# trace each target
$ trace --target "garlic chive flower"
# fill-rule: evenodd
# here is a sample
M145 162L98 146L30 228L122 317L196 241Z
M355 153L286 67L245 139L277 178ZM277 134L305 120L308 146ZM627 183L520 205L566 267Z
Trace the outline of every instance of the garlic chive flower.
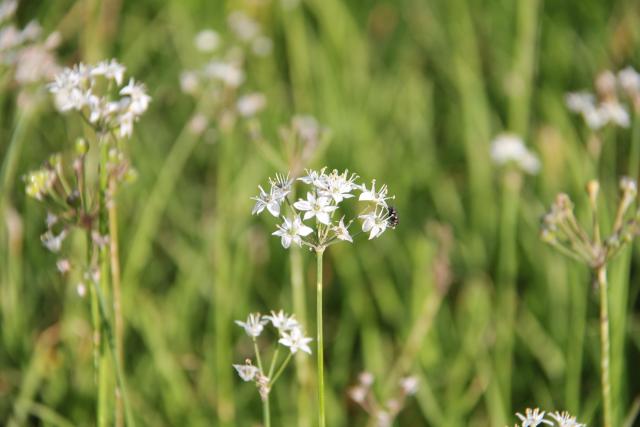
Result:
M281 243L285 249L289 248L292 242L299 246L302 246L302 237L306 237L313 232L313 229L303 224L299 216L296 215L293 219L283 218L284 221L282 225L278 225L278 230L272 233L273 235L281 237Z
M587 426L576 421L576 417L571 415L566 411L561 413L557 412L548 415L556 421L559 427L585 427Z
M93 65L87 65L80 63L71 68L66 68L56 75L54 81L48 85L49 90L54 96L56 106L60 112L77 111L100 132L106 133L112 131L116 131L122 139L132 136L133 125L148 108L151 98L146 92L145 86L131 78L126 86L122 86L126 68L114 59ZM118 89L114 91L109 89L114 85Z
M270 321L273 326L280 332L285 332L293 329L299 326L298 322L293 315L288 315L281 310L277 313L271 310L271 315L264 316L264 318Z
M533 409L527 408L524 416L520 413L516 413L516 415L522 422L522 427L534 427L544 423L544 424L553 425L553 423L545 418L545 411L540 412L538 408Z
M282 332L282 338L280 338L278 342L284 346L289 348L292 354L296 354L298 350L311 354L311 350L308 344L313 339L304 336L301 329L298 327L292 329L288 332Z
M245 363L232 365L242 380L246 382L254 382L262 401L268 402L269 395L274 385L291 360L293 355L300 350L311 355L311 350L308 344L311 340L302 334L302 327L296 319L294 315L290 315L281 310L277 312L271 310L271 315L263 316L259 314L249 314L247 322L235 321L235 323L243 327L254 343L255 359L258 365L253 365L251 359L245 359ZM265 326L271 324L277 335L275 345L279 348L273 353L271 363L266 363L265 355L261 353L258 340L254 339L263 332ZM286 347L289 351L288 356L281 360L277 357L281 347Z
M376 186L376 179L372 180L370 189L367 185L358 182L358 175L347 170L341 172L334 170L328 173L326 167L319 170L307 169L304 176L295 179L307 187L304 197L294 202L289 199L293 183L287 176L277 174L275 179L269 179L270 188L267 192L262 186L258 186L259 195L251 198L256 201L251 213L259 214L266 210L275 217L281 217L283 221L272 234L281 237L282 247L289 248L293 242L299 246L305 245L314 250L320 250L340 241L353 242L354 237L361 233L369 233L369 240L380 236L388 228L394 228L398 223L398 215L396 209L389 206L387 201L395 197L389 194L387 185ZM337 213L343 208L342 204L352 199L362 207L358 215L347 220L344 215ZM353 235L348 231L355 218L362 221L362 231ZM283 213L285 207L288 213Z
M640 75L631 67L626 67L615 74L611 71L605 71L598 75L594 84L597 95L584 91L572 92L567 94L565 98L566 105L570 111L581 115L584 121L589 128L596 131L608 125L612 125L624 128L629 128L631 120L626 101L637 111L640 106Z
M536 174L540 168L540 162L537 156L526 147L523 140L519 136L512 134L505 133L497 136L491 143L491 157L494 163L500 166L509 164L513 164L519 169L529 174Z
M253 338L259 337L268 321L258 313L255 314L251 313L248 317L246 322L236 320L235 323L244 329L247 335Z
M232 365L236 370L239 376L243 381L248 382L254 380L257 374L259 373L259 369L250 363L243 364L236 364Z
M301 199L293 204L294 208L304 212L304 221L315 217L319 222L326 225L330 224L330 214L338 208L334 205L330 205L330 199L326 197L317 197L312 193L308 192L306 200Z

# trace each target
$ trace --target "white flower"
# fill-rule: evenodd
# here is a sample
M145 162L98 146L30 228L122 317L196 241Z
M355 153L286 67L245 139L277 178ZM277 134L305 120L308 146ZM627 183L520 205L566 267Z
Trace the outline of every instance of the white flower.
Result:
M183 71L180 76L180 86L182 91L188 94L196 94L200 87L200 82L197 73L192 71Z
M633 67L629 66L618 72L618 81L621 88L630 96L634 96L640 92L640 74Z
M206 29L201 31L195 36L194 43L197 49L202 52L211 52L215 50L220 44L220 37L217 32L210 29Z
M260 32L260 28L258 23L241 11L235 11L228 16L228 24L231 29L240 40L247 41L251 40L258 36Z
M331 174L325 175L324 179L318 182L319 194L331 198L335 201L336 205L344 200L342 199L354 197L350 192L357 188L361 188L354 182L358 178L356 174L348 175L348 170L346 170L340 175L336 169Z
M570 111L578 113L583 113L594 108L595 108L595 99L594 95L588 92L583 91L581 92L576 92L568 93L565 97L566 104Z
M348 394L350 398L354 401L359 404L363 404L365 402L369 389L365 387L361 386L354 386L348 390Z
M548 415L555 419L559 427L586 427L586 425L577 422L575 417L571 416L568 412L564 412L560 413L556 412Z
M243 328L247 334L249 336L254 338L260 335L264 329L264 325L268 323L268 320L263 317L258 313L255 314L251 313L248 317L246 322L236 320L235 323Z
M629 127L630 123L630 118L629 114L625 108L616 100L610 100L601 103L598 108L599 112L604 119L605 123L612 123L621 127L625 128Z
M300 246L302 245L302 239L300 238L306 236L313 232L313 229L303 224L300 218L297 215L291 220L284 218L284 222L282 225L278 225L278 230L271 234L281 237L281 242L284 248L289 248L292 242Z
M136 115L140 115L146 111L150 102L151 98L146 92L144 85L135 82L133 78L131 78L128 85L122 88L119 95L124 95L130 97L129 110Z
M205 68L205 73L211 77L221 81L228 86L234 88L240 86L243 82L245 77L243 71L238 64L232 62L212 61Z
M543 423L550 425L554 424L544 418L545 414L545 411L540 412L538 408L533 409L527 408L524 416L519 413L516 414L518 418L522 421L522 427L535 427Z
M312 342L312 338L304 337L303 333L299 327L295 327L289 332L283 332L282 335L278 342L284 346L288 347L290 349L291 353L295 354L299 349L311 355L311 350L307 343Z
M308 169L306 171L307 175L297 179L306 184L312 185L319 188L323 185L324 179L327 177L324 173L325 168L319 171Z
M124 78L124 74L126 69L122 64L118 63L114 58L109 61L103 61L99 63L95 66L91 68L90 73L93 76L103 76L110 80L114 80L119 87L122 83Z
M333 227L333 230L337 239L350 242L352 243L353 241L352 237L349 233L347 228L344 224L344 217L340 219L339 224Z
M133 131L133 125L135 118L134 113L126 113L120 116L119 125L119 133L120 137L124 138L132 136Z
M268 319L272 324L276 328L281 332L288 331L300 326L298 322L293 315L288 315L281 310L277 313L272 310L271 315L264 316L264 319Z
M244 364L234 364L233 366L236 370L241 379L246 382L254 380L254 379L259 372L258 368L248 363Z
M418 378L414 376L409 376L404 378L400 382L400 387L402 391L405 395L412 395L416 394L418 390L419 382Z
M522 139L516 135L510 134L501 134L495 138L491 145L491 159L498 165L504 165L508 163L514 163L521 169L527 173L534 174L539 171L540 165L537 156L527 149Z
M266 103L266 97L262 94L257 92L246 95L239 98L236 104L237 109L239 114L244 117L251 117L261 111L265 107Z
M385 210L376 208L375 210L365 214L359 215L359 218L363 220L362 229L363 232L369 232L369 240L379 236L385 231L388 226L388 218L385 214Z
M62 230L59 235L55 235L50 231L48 231L41 236L41 240L44 246L50 251L57 254L60 250L63 242L67 235L67 230Z
M259 188L260 194L256 197L252 197L256 202L252 211L252 214L260 214L265 208L275 217L280 217L280 206L286 196L282 197L282 193L279 191L274 191L274 186L272 186L269 193L265 192L263 188L260 185Z
M317 198L312 192L307 192L307 200L301 199L294 203L294 208L305 212L304 216L304 220L310 219L316 217L317 221L326 225L329 225L331 220L330 216L337 208L337 206L331 205L329 198L321 196Z
M366 185L363 184L361 188L362 192L359 197L359 201L372 201L381 206L387 207L387 202L385 201L394 198L392 197L387 197L388 190L386 185L382 185L377 192L375 187L376 183L376 179L372 180L371 189L367 191Z

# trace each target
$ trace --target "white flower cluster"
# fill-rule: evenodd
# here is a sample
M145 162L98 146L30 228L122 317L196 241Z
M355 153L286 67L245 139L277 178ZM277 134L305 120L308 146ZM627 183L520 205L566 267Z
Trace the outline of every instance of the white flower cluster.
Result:
M585 427L587 426L576 421L576 417L572 416L567 412L559 412L551 413L547 415L545 411L541 411L537 408L533 409L527 408L524 415L520 413L515 414L521 421L521 427L535 427L539 425L546 424L551 426L566 427ZM549 420L547 416L551 418L553 421Z
M415 395L419 389L419 381L417 377L413 376L404 377L399 382L395 395L388 399L383 403L379 402L372 389L375 378L370 372L361 372L358 377L358 383L347 391L350 398L364 409L375 422L375 427L390 427L401 411L405 407L407 397Z
M260 313L250 314L245 322L236 320L235 322L238 326L242 327L247 335L253 339L257 338L264 331L264 326L270 323L277 331L279 336L278 343L288 348L293 355L300 350L311 355L311 350L308 344L313 340L304 336L301 326L293 315L288 315L281 310L278 312L271 311L271 315L262 316Z
M201 52L211 55L210 60L198 69L185 70L180 77L180 84L183 92L195 96L201 96L203 90L213 91L211 98L230 105L224 105L225 119L229 120L229 113L232 109L234 116L238 115L245 118L252 117L265 108L266 104L266 98L263 94L255 92L237 95L236 91L242 86L246 79L245 70L245 60L248 54L260 56L266 56L271 52L272 44L271 40L263 35L259 24L243 12L235 11L228 16L227 23L232 36L229 40L225 40L215 31L211 29L204 29L197 34L194 40L195 47ZM207 123L202 126L197 126L193 133L200 133ZM207 117L203 115L198 115L200 122L208 121ZM213 108L204 108L211 111L220 111L220 106Z
M246 321L234 321L241 327L254 342L255 355L258 365L254 366L251 359L246 359L244 364L234 364L233 366L241 379L246 382L254 381L263 400L267 398L273 386L289 362L292 356L300 351L311 354L309 344L313 339L304 336L302 327L293 315L288 315L281 310L278 312L272 311L270 315L263 316L258 313L249 315ZM263 332L264 327L270 323L278 332L278 348L273 356L267 372L262 361L256 339ZM288 355L276 370L278 352L281 346L289 349Z
M637 111L640 107L640 74L630 66L620 70L616 75L611 71L605 71L597 77L595 83L597 96L587 91L571 92L566 95L566 104L570 111L580 114L588 127L594 130L598 130L610 124L625 128L630 126L630 116L627 109L619 99L626 97Z
M0 5L0 67L8 67L14 70L13 77L18 84L22 85L49 80L58 72L60 68L52 51L60 44L60 35L56 32L52 33L42 41L42 29L36 21L30 21L22 30L10 22L14 17L17 7L17 0L5 0Z
M296 179L310 187L305 197L293 202L287 198L291 192L294 181L283 175L276 175L275 179L269 179L270 187L268 193L259 185L259 195L251 199L256 201L251 214L259 214L266 210L274 217L281 217L283 222L273 234L280 237L283 248L289 248L293 243L299 246L306 245L313 249L320 250L338 241L353 242L353 236L348 232L353 219L345 224L344 215L338 219L337 213L342 202L356 196L355 192L359 192L358 201L365 202L366 206L358 216L362 223L362 232L369 233L369 240L378 237L388 228L395 228L398 222L397 211L386 202L394 196L389 196L387 185L376 187L376 180L372 181L370 188L357 182L359 177L355 174L349 174L348 169L341 173L335 170L327 174L325 167L320 170L306 170L307 175ZM315 230L303 222L315 219ZM282 214L282 205L289 207L289 215Z
M77 111L98 130L102 132L117 131L121 138L130 137L133 131L133 125L147 109L151 99L143 84L137 82L132 78L123 86L126 68L113 59L93 65L78 64L71 68L66 68L56 76L54 81L49 86L50 92L54 94L56 107L62 112Z
M519 136L513 134L505 133L496 137L491 144L491 157L494 163L501 166L507 164L513 164L523 171L529 174L536 174L540 168L540 162L538 158L532 151L528 150L524 142Z

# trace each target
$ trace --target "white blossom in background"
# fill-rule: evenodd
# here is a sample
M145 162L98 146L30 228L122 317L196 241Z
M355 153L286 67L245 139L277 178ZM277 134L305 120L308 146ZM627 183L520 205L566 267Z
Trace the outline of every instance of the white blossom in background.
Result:
M281 237L282 247L289 248L293 242L299 246L305 245L317 250L341 241L353 242L353 238L359 233L369 233L369 240L378 237L389 228L394 228L398 223L398 215L396 210L387 203L395 197L388 194L387 185L376 186L376 180L372 181L370 188L358 182L358 175L346 170L342 172L335 170L329 172L324 168L319 170L307 169L304 175L296 180L309 187L304 197L294 201L288 199L291 189L292 181L278 176L274 179L270 179L270 188L267 192L262 186L258 186L259 195L251 199L256 201L252 213L259 214L266 209L272 216L282 218L283 222L272 235ZM345 215L336 213L342 209L342 204L352 200L363 207L359 214L349 220L345 220ZM353 234L348 230L356 219L362 220L361 232ZM289 213L283 213L285 206Z
M244 117L250 117L254 116L265 108L267 102L266 98L263 94L256 92L241 96L236 103L236 107L239 114Z
M182 92L192 96L198 106L193 115L206 115L207 122L200 120L195 124L205 124L205 129L196 126L192 133L211 140L218 138L211 136L221 131L225 133L231 131L236 125L252 118L266 107L267 102L264 95L255 91L247 90L247 63L254 58L269 55L272 50L272 40L264 34L258 21L244 12L237 10L230 13L227 18L227 30L206 28L197 33L193 41L196 49L202 54L197 56L202 62L193 68L184 70L180 73L180 85ZM247 125L258 127L252 120Z
M236 319L235 323L244 329L245 333L249 336L253 338L259 337L264 329L264 325L268 324L268 320L263 317L258 313L250 313L245 323Z
M64 68L48 86L50 91L54 96L55 103L60 112L76 111L82 115L101 132L117 131L121 138L126 138L131 136L133 132L133 125L148 108L151 98L147 93L144 85L131 78L126 86L122 86L126 69L123 65L113 59L93 65L78 64L71 68ZM100 81L116 85L116 92L120 97L115 96L100 84Z
M6 0L0 3L0 71L5 79L9 75L20 88L21 95L33 98L33 93L28 94L23 89L29 85L34 85L51 80L60 69L54 50L59 46L61 38L59 33L54 32L45 37L42 28L37 21L31 21L22 29L12 23L19 2L11 0Z
M527 149L523 141L519 136L512 134L500 134L492 141L490 154L493 162L499 166L503 166L509 164L513 164L523 171L529 174L536 174L540 168L540 163L538 158L534 153Z
M199 51L204 52L210 52L214 51L219 47L221 43L221 39L218 33L211 29L204 29L196 35L194 40L194 44Z
M590 129L597 131L609 125L628 128L630 124L629 106L624 101L630 101L631 107L636 109L640 108L640 74L632 67L628 66L617 73L608 70L601 73L596 77L594 85L596 93L594 94L587 91L570 92L565 97L565 101L569 110L582 116L585 123Z
M640 92L640 75L632 66L627 66L627 67L619 71L617 76L619 84L621 88L627 95L632 97L637 96Z

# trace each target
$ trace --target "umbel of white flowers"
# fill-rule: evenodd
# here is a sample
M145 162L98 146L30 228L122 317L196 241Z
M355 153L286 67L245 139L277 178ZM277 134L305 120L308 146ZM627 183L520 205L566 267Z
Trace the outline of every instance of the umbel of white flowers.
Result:
M398 223L398 213L387 201L395 197L388 195L387 185L376 186L376 180L372 180L370 188L358 182L359 176L346 170L341 173L336 170L327 173L327 167L320 170L306 170L306 176L296 179L307 186L306 196L295 201L289 199L294 181L288 175L278 175L269 179L269 192L259 185L259 195L253 198L256 202L251 214L259 214L265 211L283 221L272 234L281 238L282 247L289 248L293 243L299 246L305 245L314 250L321 250L339 241L353 242L353 237L361 233L369 233L369 240L378 237L388 228L395 228ZM362 202L362 209L356 217L361 220L362 231L352 235L349 230L356 218L345 221L345 216L339 213L344 201L357 197L357 202Z
M578 422L575 416L571 416L568 412L557 412L548 414L544 411L541 411L537 408L533 409L527 408L525 414L517 413L516 415L521 421L521 427L534 427L545 424L550 426L567 427L587 427L586 425ZM554 421L552 422L549 418L550 418ZM517 424L516 427L520 427Z
M137 82L132 78L124 85L124 77L126 69L123 65L113 59L93 65L87 65L80 63L71 68L66 68L56 75L55 80L48 87L50 92L54 94L56 107L62 112L77 111L98 131L105 133L117 131L121 138L130 137L133 131L133 125L147 109L151 98L146 92L144 85Z
M246 321L235 321L253 341L257 366L253 365L251 359L246 359L244 364L237 364L233 365L241 379L246 382L254 381L263 400L267 399L274 384L290 361L292 355L300 351L311 355L309 344L313 339L305 336L301 326L293 315L288 315L281 310L278 312L272 311L270 315L263 316L259 313L249 314ZM268 367L264 365L256 339L263 333L265 326L270 324L277 332L277 348ZM278 353L281 347L288 348L288 354L278 368Z

